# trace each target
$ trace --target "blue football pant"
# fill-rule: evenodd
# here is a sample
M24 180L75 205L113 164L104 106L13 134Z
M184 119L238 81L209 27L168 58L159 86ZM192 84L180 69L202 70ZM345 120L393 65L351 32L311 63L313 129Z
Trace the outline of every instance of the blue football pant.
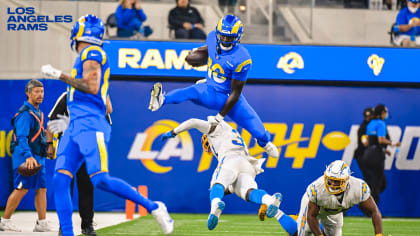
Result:
M165 96L164 104L178 104L187 101L191 101L196 104L214 110L220 111L223 107L228 97L228 94L216 91L213 87L205 83L201 84L197 84L184 88L178 89L168 92ZM261 120L255 111L248 103L244 96L241 93L239 100L228 114L229 117L239 125L247 130L251 135L257 139L259 145L263 147L270 141L271 137L270 133L265 128Z

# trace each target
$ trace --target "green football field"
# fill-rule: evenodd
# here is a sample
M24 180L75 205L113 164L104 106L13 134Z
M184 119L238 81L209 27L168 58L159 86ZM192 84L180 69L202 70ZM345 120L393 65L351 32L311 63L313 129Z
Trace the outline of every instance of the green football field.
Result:
M232 215L226 214L221 217L218 225L215 230L211 231L207 230L207 215L203 214L171 214L175 222L175 227L173 235L195 235L199 236L212 235L227 235L231 236L236 235L240 236L255 235L287 235L275 219L268 219L263 222L259 221L256 215ZM149 216L136 219L132 221L98 230L98 235L116 235L120 236L129 235L163 235L153 217ZM395 236L409 235L411 236L420 235L420 219L394 218L385 218L383 221L384 236L390 235ZM374 235L373 226L370 218L360 217L344 217L343 235Z

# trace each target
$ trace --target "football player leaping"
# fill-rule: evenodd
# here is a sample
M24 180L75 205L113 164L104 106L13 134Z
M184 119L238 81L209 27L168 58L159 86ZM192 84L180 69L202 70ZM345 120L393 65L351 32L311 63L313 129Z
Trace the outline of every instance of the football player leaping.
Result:
M297 221L297 235L315 235L338 236L342 235L343 217L343 212L358 204L361 209L369 215L371 215L375 233L376 236L382 236L382 227L381 214L370 194L370 190L368 186L363 180L350 176L351 172L349 167L344 161L338 160L331 163L326 169L323 176L320 177L308 186L305 193L302 198L299 215ZM283 214L279 209L276 218ZM323 227L320 227L320 221Z
M208 51L208 60L207 64L208 68L207 78L199 81L194 85L180 89L176 89L164 95L161 83L156 83L153 87L151 94L149 109L155 111L165 104L177 104L188 100L200 105L219 112L213 122L218 123L223 120L227 114L238 124L247 130L257 139L258 143L271 157L279 157L279 151L271 141L270 133L265 129L260 118L241 93L247 79L248 72L251 67L252 61L247 49L240 44L240 40L243 32L243 24L237 16L231 15L227 15L219 20L215 31L210 32L207 37L206 45L201 48Z
M239 133L222 119L217 126L212 125L215 118L214 116L209 116L207 121L196 119L190 119L182 123L177 127L162 136L162 141L173 137L182 132L194 128L203 133L202 141L204 150L213 153L218 160L218 166L214 172L211 182L210 200L211 202L211 211L208 218L208 229L212 230L217 226L219 218L226 204L222 201L225 191L228 189L244 200L260 204L264 204L266 213L268 217L272 217L276 214L282 198L282 194L278 193L270 195L265 191L258 188L255 180L255 176L263 171L261 167L265 159L257 159L249 155L247 147Z

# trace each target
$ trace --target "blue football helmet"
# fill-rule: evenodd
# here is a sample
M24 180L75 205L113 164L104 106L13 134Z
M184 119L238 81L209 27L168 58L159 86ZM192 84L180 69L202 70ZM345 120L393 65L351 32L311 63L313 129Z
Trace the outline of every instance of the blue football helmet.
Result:
M79 41L101 46L102 44L102 40L104 33L104 25L101 19L94 15L89 14L84 16L80 17L73 27L71 33L71 48L73 49L75 42Z
M243 32L243 24L237 16L233 15L227 15L222 18L219 21L216 27L216 37L217 45L219 49L224 51L228 51L232 49L237 45L238 45L242 36Z

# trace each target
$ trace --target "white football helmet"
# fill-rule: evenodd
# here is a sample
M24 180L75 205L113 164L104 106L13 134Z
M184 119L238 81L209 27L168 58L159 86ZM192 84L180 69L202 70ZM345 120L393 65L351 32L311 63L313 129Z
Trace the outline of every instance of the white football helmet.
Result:
M324 173L324 177L325 187L327 191L331 194L338 194L344 192L346 189L351 172L349 167L345 162L341 160L337 160L328 165Z

